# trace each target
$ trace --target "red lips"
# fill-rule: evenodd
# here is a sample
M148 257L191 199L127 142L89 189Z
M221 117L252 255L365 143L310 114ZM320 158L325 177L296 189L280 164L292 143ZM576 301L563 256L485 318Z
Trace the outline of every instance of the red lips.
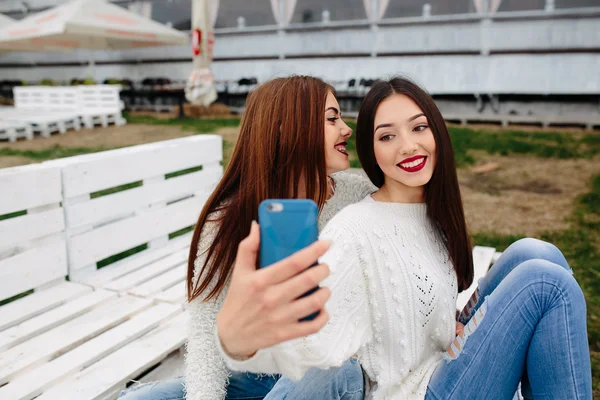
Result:
M422 155L418 155L406 159L397 164L398 167L404 171L411 173L417 172L421 170L425 167L427 161L427 157ZM406 164L409 163L413 163L413 165L409 166L404 166L401 164ZM419 163L415 165L414 166L415 162L419 162L421 160L423 161Z

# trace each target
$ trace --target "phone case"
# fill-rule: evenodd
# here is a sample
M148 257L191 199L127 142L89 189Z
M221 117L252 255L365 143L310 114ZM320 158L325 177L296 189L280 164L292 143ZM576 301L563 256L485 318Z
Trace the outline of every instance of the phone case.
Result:
M318 239L318 207L312 200L296 199L287 199L285 200L264 200L259 207L259 220L261 237L260 244L260 268L268 266L310 245ZM268 208L281 205L282 209L278 211L273 211Z
M284 199L280 200L270 199L264 201L259 205L260 245L260 267L264 268L281 260L310 245L318 239L318 207L314 201L303 199ZM315 313L299 321L312 320L319 314ZM302 297L309 295L319 288L316 287L306 293Z

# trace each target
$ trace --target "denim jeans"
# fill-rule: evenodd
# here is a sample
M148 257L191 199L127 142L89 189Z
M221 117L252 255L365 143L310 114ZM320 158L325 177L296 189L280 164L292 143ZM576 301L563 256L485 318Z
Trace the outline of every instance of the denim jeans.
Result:
M480 282L478 289L459 318L465 325L465 334L454 341L430 380L425 400L480 399L512 399L521 381L524 397L538 399L572 399L587 400L592 398L590 357L587 336L585 299L562 253L553 245L534 239L522 239L509 247ZM337 375L326 381L323 373L309 371L302 380L295 382L282 378L275 386L268 399L354 399L358 389L363 387L362 374ZM315 394L312 387L319 387L320 394ZM352 382L344 382L344 376ZM305 382L313 380L312 386Z
M309 399L322 400L362 400L364 396L363 374L360 365L356 359L352 358L344 363L341 367L324 370L313 368L309 369L300 381L295 382L284 376L277 383L272 390L265 398L265 400L305 400Z
M231 372L225 400L262 400L265 396L273 387L278 380L278 376L260 375L242 372ZM184 384L185 386L184 377L174 379L144 384L122 391L119 395L118 400L185 400Z
M534 239L522 239L509 247L480 282L478 289L460 316L460 321L466 324L464 337L455 340L429 382L426 400L442 400L472 398L499 399L511 399L520 381L525 398L544 399L592 399L590 358L586 325L586 306L584 297L562 253L553 245Z

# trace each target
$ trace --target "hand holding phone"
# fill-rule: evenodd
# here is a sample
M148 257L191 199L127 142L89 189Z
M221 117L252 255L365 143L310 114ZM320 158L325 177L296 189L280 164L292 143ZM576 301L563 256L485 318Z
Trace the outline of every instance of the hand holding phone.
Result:
M263 268L273 264L291 255L315 242L318 238L318 207L314 201L303 199L285 199L279 200L269 199L264 201L259 205L260 245L260 267ZM306 321L312 320L320 313L316 312L299 321ZM319 289L318 285L301 296L305 297Z

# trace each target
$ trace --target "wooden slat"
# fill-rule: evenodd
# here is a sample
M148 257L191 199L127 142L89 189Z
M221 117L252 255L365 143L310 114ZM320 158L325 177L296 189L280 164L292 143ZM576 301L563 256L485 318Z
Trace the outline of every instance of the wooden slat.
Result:
M4 249L15 247L25 242L53 234L62 232L64 229L64 217L62 208L57 208L43 212L30 214L5 220L0 222L0 251Z
M186 299L186 286L185 281L173 286L156 295L155 298L160 301L177 304L184 304Z
M41 395L37 400L64 399L93 400L103 399L124 387L127 381L165 358L168 354L182 346L186 338L187 313L178 316L162 327L131 343L86 369L61 382Z
M14 256L0 260L0 300L8 298L53 281L67 275L67 257L65 243L61 238L42 246L36 247Z
M222 158L222 138L217 135L200 135L187 138L165 141L155 144L142 145L99 153L84 159L80 158L73 163L65 165L63 172L64 195L68 198L101 190L193 167L199 165L219 162Z
M61 192L61 178L59 168L46 166L38 164L4 169L0 170L0 185L3 195L0 196L0 215L33 208L45 205L59 203L62 197Z
M149 249L123 260L107 266L97 271L83 279L82 282L96 287L100 287L109 282L117 279L123 276L182 249L187 253L193 233L189 233L169 241L165 246L155 249Z
M187 264L182 264L146 282L131 289L129 293L142 297L148 297L174 285L185 281L187 273Z
M112 223L70 238L70 267L71 271L93 264L100 260L154 239L194 224L206 200L205 196L196 196L167 206L149 210L142 214Z
M222 174L222 168L218 163L200 171L166 180L155 184L147 185L83 202L65 207L66 218L70 228L95 224L111 220L118 216L130 214L146 206L181 199L203 190L210 193Z
M0 331L11 327L45 312L67 302L92 291L90 287L74 283L65 282L40 291L23 298L0 307Z
M185 263L187 258L187 251L179 251L179 252L166 257L155 262L143 268L105 285L106 289L117 291L124 291L139 285L176 267Z
M91 311L60 326L50 330L16 346L0 354L0 385L8 382L19 373L27 369L48 361L64 353L86 341L119 324L145 308L149 307L151 302L145 299L129 297L123 297Z
M83 314L93 308L109 300L117 297L116 293L102 290L99 290L80 297L73 301L66 303L47 312L32 318L8 329L0 332L0 352L8 349L31 338L36 335L49 330Z
M458 295L456 304L458 310L462 310L467 303L469 299L478 287L478 280L486 275L491 263L493 257L495 253L495 248L478 246L474 246L473 251L474 277L472 285L467 289Z
M24 374L19 376L6 385L0 388L0 399L30 400L52 386L56 382L69 377L107 356L150 331L166 320L181 312L180 308L173 305L159 304L138 314L129 320L102 334L88 341L69 352Z

